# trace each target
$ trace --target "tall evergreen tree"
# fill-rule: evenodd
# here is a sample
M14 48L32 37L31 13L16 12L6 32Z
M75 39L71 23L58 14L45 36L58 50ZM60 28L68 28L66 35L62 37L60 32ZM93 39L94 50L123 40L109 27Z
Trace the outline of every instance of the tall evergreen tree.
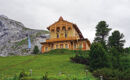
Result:
M103 46L105 49L106 42L106 38L108 35L111 29L112 28L108 28L108 24L104 21L100 21L96 27L96 32L95 37L96 35L94 42L100 42Z
M123 38L124 38L124 37L123 33L121 33L117 30L113 32L111 36L109 36L108 43L109 48L115 47L118 51L122 51L125 41Z

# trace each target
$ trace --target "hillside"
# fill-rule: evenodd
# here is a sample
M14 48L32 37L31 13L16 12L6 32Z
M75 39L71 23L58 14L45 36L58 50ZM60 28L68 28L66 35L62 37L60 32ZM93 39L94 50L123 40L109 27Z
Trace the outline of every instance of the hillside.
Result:
M48 33L47 31L43 30L36 30L27 28L20 22L10 19L6 16L2 15L0 15L0 46L1 44L0 49L0 56L16 55L25 55L30 54L34 46L34 45L38 45L40 48L40 45L36 43L38 43L37 37L38 38L42 38L39 36L42 36L46 34L47 33ZM27 43L27 35L30 35L32 44L32 49L29 51L25 50L28 48ZM44 38L43 41L45 40Z
M85 65L73 63L70 61L70 57L74 56L75 54L72 53L68 54L67 54L63 52L61 55L61 53L59 54L45 54L33 56L34 55L30 56L12 56L4 57L0 57L0 63L3 65L0 65L0 74L2 74L4 78L4 74L6 77L10 77L15 75L16 73L17 75L24 70L28 72L29 72L31 68L32 70L32 78L36 79L34 80L40 80L38 79L42 78L43 74L45 74L47 71L48 73L49 78L51 78L55 80L68 80L67 78L69 78L69 80L71 80L73 79L70 79L75 77L79 79L82 79L86 77L85 69ZM91 74L90 73L87 75L91 80L95 80Z

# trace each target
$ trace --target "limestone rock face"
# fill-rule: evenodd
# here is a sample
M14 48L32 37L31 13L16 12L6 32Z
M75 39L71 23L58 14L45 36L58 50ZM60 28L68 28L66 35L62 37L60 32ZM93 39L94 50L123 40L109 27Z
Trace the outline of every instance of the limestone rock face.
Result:
M7 17L3 15L0 15L0 56L18 55L26 55L31 54L32 51L34 46L36 45L40 48L39 49L41 48L40 42L44 42L45 41L47 36L48 36L47 34L48 32L44 30L36 30L27 28L20 22L10 19ZM28 44L27 37L28 33L30 36L32 46L30 50L26 49L28 48Z

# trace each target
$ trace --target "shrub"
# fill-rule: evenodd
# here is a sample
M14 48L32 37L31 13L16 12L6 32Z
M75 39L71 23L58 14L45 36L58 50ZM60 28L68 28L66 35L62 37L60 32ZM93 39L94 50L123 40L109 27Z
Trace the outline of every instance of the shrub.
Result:
M29 74L27 72L23 71L21 73L20 71L19 78L20 80L25 77L29 76Z
M117 71L116 70L112 71L114 70L107 68L101 68L103 69L98 69L93 72L93 74L96 78L97 77L103 76L103 79L106 80L119 80L115 77L117 76L113 73Z
M89 63L90 69L91 71L102 68L109 66L108 65L107 57L106 52L101 43L96 43L96 42L92 44L90 49L89 58Z
M48 77L48 73L46 71L45 75L44 75L42 80L49 80Z
M82 56L80 56L76 54L76 55L77 56L73 57L70 58L72 62L83 64L88 65L89 63L88 59Z
M120 62L121 62L120 53L115 47L113 47L109 49L109 53L111 54L109 54L111 65L112 63L112 68L117 69L118 67L118 70L121 65Z
M98 69L93 72L93 75L96 77L103 76L103 80L129 80L130 78L130 69L128 70L126 70L123 72L116 69L106 68L101 68L103 69Z
M33 53L34 54L38 54L39 53L39 49L38 46L34 46Z
M73 52L77 54L75 56L70 58L72 62L83 64L88 65L89 64L88 57L89 51L76 50Z
M122 76L122 80L129 80L130 78L130 68L129 68L124 71L123 72Z

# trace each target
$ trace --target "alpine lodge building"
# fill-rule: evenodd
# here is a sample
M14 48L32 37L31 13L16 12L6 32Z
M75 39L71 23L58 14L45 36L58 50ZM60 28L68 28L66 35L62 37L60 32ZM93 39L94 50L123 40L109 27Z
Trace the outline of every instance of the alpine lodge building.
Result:
M86 38L84 38L81 32L77 26L77 25L72 23L65 20L61 17L60 17L58 21L46 28L50 31L50 38L45 41L47 42L41 42L42 47L41 50L42 53L55 49L61 49L65 48L63 49L77 50L81 49L82 50L90 50L90 45L91 45L89 40Z

